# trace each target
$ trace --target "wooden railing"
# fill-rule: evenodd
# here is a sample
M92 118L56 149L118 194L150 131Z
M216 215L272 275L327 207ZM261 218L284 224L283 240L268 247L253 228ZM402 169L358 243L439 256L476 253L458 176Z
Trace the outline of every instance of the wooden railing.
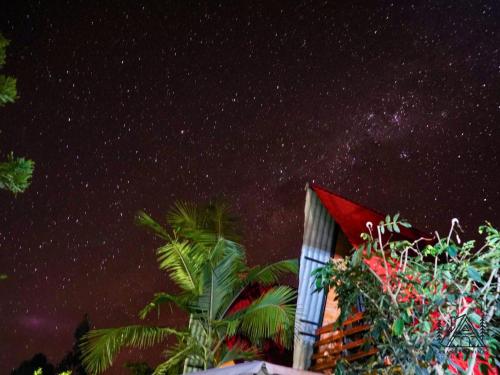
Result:
M350 362L364 359L378 352L376 347L371 346L371 340L369 336L371 326L363 321L363 312L356 312L342 323L340 328L335 329L335 323L326 325L316 330L316 334L318 338L315 344L315 352L312 357L313 363L311 371L333 371L338 360L342 358Z

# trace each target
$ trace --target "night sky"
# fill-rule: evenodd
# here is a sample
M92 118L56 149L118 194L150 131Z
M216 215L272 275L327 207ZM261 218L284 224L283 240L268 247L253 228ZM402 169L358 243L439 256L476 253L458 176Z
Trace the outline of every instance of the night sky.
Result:
M500 226L500 3L496 1L381 1L377 2L263 1L192 2L188 1L15 1L0 1L0 31L12 41L4 71L18 78L19 101L0 109L0 151L3 158L10 149L37 162L31 188L17 197L0 191L0 271L10 276L0 284L0 373L4 374L37 352L45 352L54 364L72 347L74 329L86 311L94 325L101 328L139 322L135 315L156 291L170 290L166 275L158 271L153 249L161 244L133 222L134 214L142 208L160 220L175 200L202 202L219 197L228 201L240 217L250 264L268 262L298 256L301 242L305 184L312 181L381 212L400 213L421 229L446 231L451 218L459 217L467 237L476 237L476 227L486 219ZM166 311L159 323L180 325L186 317ZM129 358L159 362L158 351L149 351L142 356L135 352ZM109 373L123 373L120 367Z

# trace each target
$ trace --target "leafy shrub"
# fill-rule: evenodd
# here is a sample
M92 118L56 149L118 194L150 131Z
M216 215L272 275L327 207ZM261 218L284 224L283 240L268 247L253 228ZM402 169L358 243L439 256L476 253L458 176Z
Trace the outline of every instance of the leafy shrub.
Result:
M461 242L458 234L460 227L458 220L453 219L448 236L442 239L437 232L432 246L429 239L421 238L415 241L397 240L402 229L411 226L396 215L392 217L388 216L375 227L371 222L367 223L367 232L360 235L365 242L345 259L332 261L314 272L317 288L335 288L341 312L338 324L344 321L360 298L366 309L365 314L373 326L371 335L379 353L364 364L339 362L336 369L337 373L367 373L442 374L463 373L472 374L474 369L488 373L500 364L499 359L499 282L500 234L489 222L479 228L479 233L485 235L485 244L477 249L474 241ZM486 348L465 348L456 354L445 345L445 339L451 337L456 319L460 316L466 316L483 339Z

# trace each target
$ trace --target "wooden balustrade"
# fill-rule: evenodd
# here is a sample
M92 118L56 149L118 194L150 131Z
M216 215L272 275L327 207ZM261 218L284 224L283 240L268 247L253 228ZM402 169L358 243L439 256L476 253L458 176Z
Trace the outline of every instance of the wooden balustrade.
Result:
M315 344L315 352L312 357L313 363L311 370L316 371L330 372L334 370L338 360L343 358L350 362L362 360L376 353L377 349L370 345L371 340L369 336L369 332L371 325L364 322L364 314L361 312L356 312L342 323L341 327L336 329L334 323L326 325L317 329L316 334L318 338Z

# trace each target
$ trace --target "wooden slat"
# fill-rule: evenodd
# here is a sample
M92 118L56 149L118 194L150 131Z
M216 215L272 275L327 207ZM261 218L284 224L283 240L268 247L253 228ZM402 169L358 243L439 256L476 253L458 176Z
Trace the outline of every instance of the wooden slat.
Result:
M363 319L364 314L362 312L358 312L352 316L342 323L342 326L346 326L354 323L358 321ZM334 327L336 323L334 322L319 328L316 331L316 335L320 335L326 333L328 333L334 331Z
M360 347L371 341L371 338L365 337L343 344L344 338L372 329L371 324L362 324L362 320L365 315L361 312L356 312L342 323L341 327L335 328L337 323L332 323L319 328L316 331L317 338L320 338L322 334L330 334L330 337L318 340L314 344L316 351L312 358L314 364L311 368L311 370L320 372L329 369L334 369L339 359L344 357L347 361L352 362L370 356L378 352L377 348L372 347L367 350L361 351ZM361 325L353 326L356 322ZM346 350L350 351L349 355L346 354Z
M341 352L343 350L338 350L335 348L331 348L334 350L329 350L327 349L321 352L322 353L317 353L312 356L312 359L327 359L332 356Z
M362 312L358 312L349 318L344 321L342 325L345 326L352 324L355 322L359 321L359 320L363 319L364 315Z
M337 354L343 351L343 350L347 350L355 348L361 346L367 342L368 342L368 338L363 338L358 340L350 342L346 344L342 344L337 346L338 347L330 348L326 349L320 353L315 354L312 358L315 359L319 359Z
M344 337L344 332L342 331L337 331L336 333L326 338L319 340L315 342L315 346L318 347L327 344L332 343L338 341L343 337Z
M342 338L348 336L364 331L368 330L372 327L371 326L367 324L362 325L354 327L343 331L339 331L339 332L327 338L320 340L315 343L315 347L317 347L330 343L337 341Z
M327 361L320 363L315 364L311 369L311 370L316 371L320 371L325 369L334 368L340 356L337 357L337 358Z
M354 354L346 357L346 360L350 362L352 362L361 358L368 356L370 356L378 352L378 349L376 348L370 348L368 351L360 352Z
M335 329L334 330L335 323L330 323L330 324L323 326L317 329L316 328L315 334L319 336L320 335L325 333L329 333L334 331Z
M319 371L331 368L332 369L334 368L337 362L340 358L340 355L332 357L328 357L326 361L319 362L321 363L316 362L314 366L310 369L314 371ZM359 352L354 354L346 357L346 359L350 362L372 355L378 352L378 348L372 348L367 351Z
M342 345L342 350L347 350L355 348L361 346L367 342L368 342L368 339L366 338L361 338L363 339L356 340Z

